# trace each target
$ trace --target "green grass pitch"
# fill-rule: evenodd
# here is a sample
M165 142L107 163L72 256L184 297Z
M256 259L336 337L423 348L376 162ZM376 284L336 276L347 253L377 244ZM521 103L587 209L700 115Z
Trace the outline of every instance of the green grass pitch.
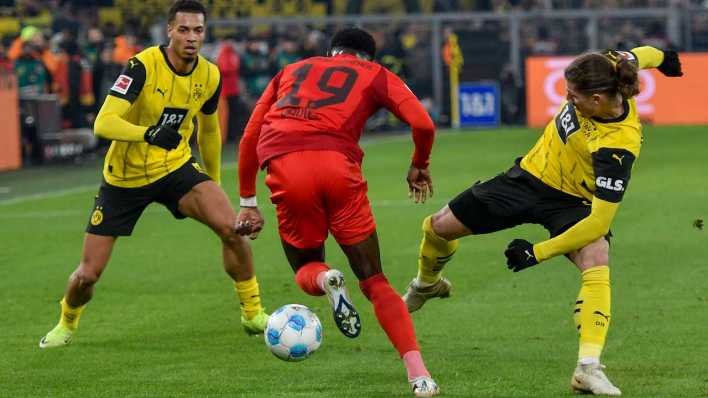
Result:
M119 240L112 259L82 317L81 326L71 347L42 351L36 343L57 322L60 300L68 276L79 260L82 238L100 175L99 166L79 168L72 166L0 174L0 306L1 310L0 397L411 397L402 367L336 245L328 241L328 262L344 271L364 328L360 337L352 341L340 335L332 321L326 299L307 296L297 288L278 242L273 208L261 181L258 196L267 221L264 233L252 244L264 302L269 311L288 303L302 303L314 309L324 324L324 341L319 351L304 363L283 363L268 352L261 336L248 338L240 329L237 303L230 282L221 268L220 242L207 228L192 221L176 221L158 204L147 209L131 238ZM708 232L693 226L694 220L708 217L708 168L705 153L708 143L705 127L647 127L642 153L614 225L611 258L613 289L613 320L603 361L610 377L628 397L708 397L708 286L707 282ZM505 269L503 251L509 241L519 236L535 242L547 236L540 226L526 226L496 234L462 239L459 252L444 272L455 284L452 298L431 302L413 316L425 361L447 397L570 397L569 380L576 360L577 338L571 315L579 284L579 272L562 257L515 275ZM401 293L415 273L421 220L474 182L505 170L535 142L540 130L504 129L440 133L433 152L434 198L423 206L408 201L405 180L412 144L408 135L367 140L364 167L380 236L384 269L393 286ZM237 197L232 154L224 175L224 186L232 198Z

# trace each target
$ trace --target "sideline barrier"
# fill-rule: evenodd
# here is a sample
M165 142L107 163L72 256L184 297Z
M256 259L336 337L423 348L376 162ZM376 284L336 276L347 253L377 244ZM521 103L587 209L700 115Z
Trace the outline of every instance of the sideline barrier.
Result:
M0 171L13 170L21 168L22 164L18 106L18 97L16 81L14 75L0 71Z
M708 53L681 53L680 57L684 76L680 78L667 78L654 69L640 71L641 93L635 98L640 116L643 121L659 125L692 124L708 124L708 81L705 77L705 73L708 69ZM563 73L566 66L572 61L574 57L529 57L526 61L526 83L527 123L529 127L544 127L557 112L566 95L566 90Z

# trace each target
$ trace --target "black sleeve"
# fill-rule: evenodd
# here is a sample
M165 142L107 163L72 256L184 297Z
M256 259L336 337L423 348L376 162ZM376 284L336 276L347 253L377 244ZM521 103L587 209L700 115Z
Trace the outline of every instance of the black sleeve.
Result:
M635 156L629 150L618 148L600 148L598 151L592 154L593 164L596 179L595 184L595 197L613 203L618 203L622 200L624 193L627 189Z
M213 113L217 110L222 84L221 78L220 77L218 85L214 93L203 105L201 109L201 112L208 115Z
M127 100L132 103L139 95L144 85L146 78L146 69L142 62L133 56L128 62L120 74L111 88L108 94Z

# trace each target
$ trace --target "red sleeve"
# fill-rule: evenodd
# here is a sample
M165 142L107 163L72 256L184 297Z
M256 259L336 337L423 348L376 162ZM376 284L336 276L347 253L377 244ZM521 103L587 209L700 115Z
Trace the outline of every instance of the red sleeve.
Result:
M383 67L373 82L374 90L382 105L411 127L415 149L412 158L412 164L419 168L427 168L434 140L435 128L429 115L417 98L404 82L397 76Z
M277 98L277 88L282 72L279 72L271 81L257 103L245 128L244 133L239 146L238 163L239 187L240 196L245 198L255 196L256 192L256 179L259 163L257 155L257 146L263 121L265 116L270 108L275 102Z

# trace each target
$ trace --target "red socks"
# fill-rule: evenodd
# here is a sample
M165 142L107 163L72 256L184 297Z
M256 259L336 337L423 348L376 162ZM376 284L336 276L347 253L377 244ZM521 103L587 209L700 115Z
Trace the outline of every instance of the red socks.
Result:
M409 381L421 376L430 377L421 357L416 339L413 323L404 303L395 290L391 287L383 273L379 273L359 283L362 291L367 298L372 302L377 320L400 355L406 367ZM330 269L326 264L319 262L312 262L300 267L295 276L295 281L302 290L311 296L319 296L325 294L320 286L318 278Z
M411 318L404 303L398 294L389 284L385 276L380 273L360 282L360 287L365 296L372 302L377 319L396 349L402 357L410 351L419 351L414 328Z
M330 269L326 264L319 262L310 262L301 267L295 274L295 280L298 286L306 293L312 296L320 296L325 294L318 282L318 277L322 272L326 272Z

